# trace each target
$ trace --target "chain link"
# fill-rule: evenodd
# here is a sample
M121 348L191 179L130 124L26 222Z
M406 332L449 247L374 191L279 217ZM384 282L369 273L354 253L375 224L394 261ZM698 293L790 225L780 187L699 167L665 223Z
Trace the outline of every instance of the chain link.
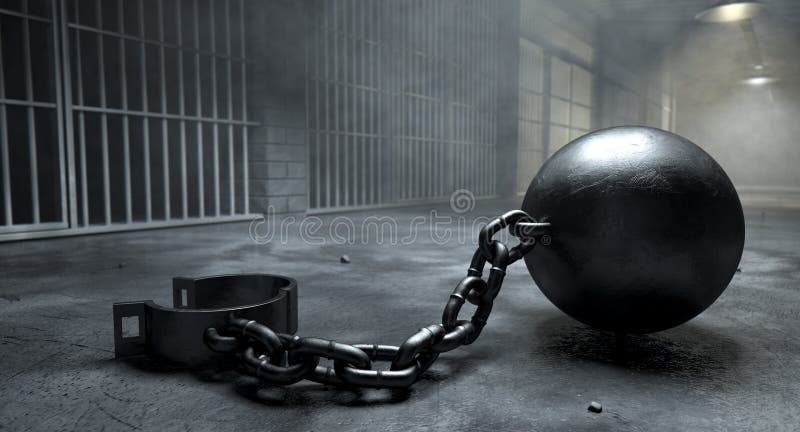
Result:
M481 229L478 239L478 247L473 255L466 277L457 284L443 311L441 323L422 328L398 346L357 344L351 345L324 339L276 333L261 323L230 315L224 329L208 328L203 335L206 345L215 352L237 353L247 373L257 377L268 384L289 385L304 379L328 385L381 388L408 388L433 364L440 354L474 342L483 330L492 311L493 303L501 288L507 267L533 249L540 237L546 234L549 223L537 223L522 210L514 210L494 219ZM510 233L520 239L520 243L510 249L494 236L506 227ZM470 320L458 319L461 309L467 301L477 306ZM379 370L372 368L374 362L391 362L387 370ZM321 358L333 360L333 367L318 365ZM487 263L491 267L485 281L482 276Z

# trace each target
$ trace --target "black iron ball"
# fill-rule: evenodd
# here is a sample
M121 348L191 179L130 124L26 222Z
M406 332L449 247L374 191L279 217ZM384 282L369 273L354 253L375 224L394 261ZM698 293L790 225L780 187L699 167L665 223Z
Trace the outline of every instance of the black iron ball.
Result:
M646 333L667 329L693 318L713 303L725 289L736 271L744 246L744 218L739 198L729 178L713 158L692 142L669 132L647 127L618 127L597 131L576 139L555 153L544 165L531 183L521 208L537 220L551 222L550 237L525 256L526 264L538 287L563 312L590 326L617 332Z

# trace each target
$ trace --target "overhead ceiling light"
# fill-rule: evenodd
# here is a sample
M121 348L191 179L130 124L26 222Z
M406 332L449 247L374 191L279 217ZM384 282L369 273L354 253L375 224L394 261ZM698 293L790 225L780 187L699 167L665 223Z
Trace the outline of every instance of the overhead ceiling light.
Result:
M759 86L772 83L776 81L776 78L764 75L760 75L758 76L753 76L746 79L742 81L743 83L754 86Z
M694 19L705 22L731 22L740 21L753 18L763 12L765 5L757 1L737 0L724 0L696 15Z

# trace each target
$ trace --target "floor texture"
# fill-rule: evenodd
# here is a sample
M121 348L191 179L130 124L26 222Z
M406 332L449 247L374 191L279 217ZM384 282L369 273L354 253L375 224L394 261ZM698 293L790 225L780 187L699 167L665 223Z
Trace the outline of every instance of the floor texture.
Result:
M416 329L437 322L450 291L463 276L475 245L474 217L494 215L515 206L515 202L485 201L470 213L454 214L445 206L434 209L419 207L346 214L354 225L327 215L323 223L359 227L365 216L395 216L399 230L382 240L342 227L321 246L302 240L297 225L284 218L285 231L274 225L270 243L252 240L248 223L195 227L0 244L0 430L85 431L103 430L326 431L369 430L616 431L639 430L798 430L800 416L800 209L747 208L747 242L740 269L725 293L708 310L690 322L669 331L621 339L585 326L561 314L536 288L522 262L511 266L488 325L477 343L443 355L431 370L409 392L379 390L347 391L306 382L286 388L266 388L247 398L234 372L199 375L141 361L114 360L111 304L118 301L150 299L171 306L171 277L269 271L292 276L299 281L300 334L342 341L399 344ZM430 221L452 216L452 237L433 241ZM592 400L603 404L602 414L586 410ZM255 236L265 241L267 226L260 224ZM350 256L350 265L338 262L342 254ZM417 238L408 237L414 223Z

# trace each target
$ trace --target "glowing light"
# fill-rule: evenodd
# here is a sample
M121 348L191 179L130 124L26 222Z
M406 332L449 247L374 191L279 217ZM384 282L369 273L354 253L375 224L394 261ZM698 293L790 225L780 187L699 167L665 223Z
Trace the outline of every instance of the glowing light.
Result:
M765 8L763 4L756 1L736 0L725 0L706 10L695 16L695 19L706 22L732 22L750 19L762 13Z
M753 76L742 81L746 84L755 86L759 86L775 82L776 80L775 78L767 76Z

